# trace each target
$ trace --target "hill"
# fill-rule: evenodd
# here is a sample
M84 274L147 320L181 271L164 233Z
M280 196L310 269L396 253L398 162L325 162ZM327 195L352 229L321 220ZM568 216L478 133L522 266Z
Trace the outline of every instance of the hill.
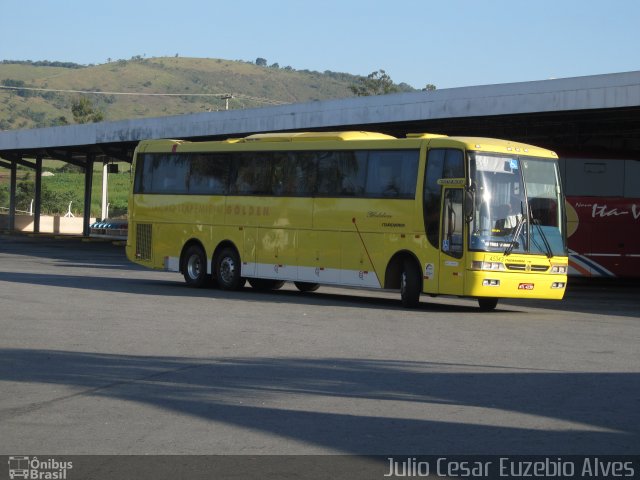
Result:
M252 108L271 104L292 103L354 96L349 87L358 83L363 77L345 73L296 70L290 67L280 68L277 64L266 66L266 61L258 65L248 62L217 59L168 57L144 58L138 56L128 60L119 60L99 65L84 66L66 62L39 62L3 60L0 64L0 85L22 88L37 88L45 90L30 90L0 89L0 130L45 127L75 123L71 109L73 102L84 96L92 102L95 108L103 112L104 120L149 117L220 110L225 109L227 101L229 109ZM105 92L121 92L153 94L173 94L168 96L117 95ZM408 84L395 85L401 92L414 90ZM104 92L93 94L62 92L58 90ZM225 100L224 93L233 97Z

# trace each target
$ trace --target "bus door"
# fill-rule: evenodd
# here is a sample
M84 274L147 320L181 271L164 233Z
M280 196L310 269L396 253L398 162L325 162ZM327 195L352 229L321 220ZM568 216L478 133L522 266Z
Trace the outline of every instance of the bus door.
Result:
M443 188L441 215L441 230L439 270L439 293L455 295L462 295L464 284L464 213L463 206L464 188Z

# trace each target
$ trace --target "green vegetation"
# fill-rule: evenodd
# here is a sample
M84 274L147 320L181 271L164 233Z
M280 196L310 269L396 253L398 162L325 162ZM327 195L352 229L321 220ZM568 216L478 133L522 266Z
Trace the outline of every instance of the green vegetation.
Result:
M102 121L104 118L103 112L95 107L89 99L85 97L79 97L73 101L71 109L73 116L75 122L80 124L87 123L93 123Z
M384 74L385 87L369 94L388 93L394 91L414 91L408 84L396 84L381 70L366 77L330 71L321 72L295 69L290 66L282 67L276 62L268 66L266 59L259 57L253 62L198 58L167 57L147 58L137 55L128 60L115 60L101 65L83 66L66 62L46 61L0 61L0 85L13 88L0 89L0 130L54 126L83 121L115 120L221 110L226 108L225 95L233 95L228 100L230 109L254 108L276 103L291 103L353 96L358 93L352 87L361 85L374 75ZM199 96L159 96L115 95L107 92L194 94ZM60 90L96 92L81 95ZM24 90L20 88L32 88L45 90Z
M69 171L67 165L56 168L46 168L47 171L51 171L55 176L42 176L42 198L41 213L49 215L64 215L67 211L71 202L71 211L76 216L81 216L84 208L84 173ZM109 175L109 218L119 218L127 215L127 201L130 182L130 174L126 165L127 172ZM23 211L29 211L31 202L35 197L35 186L33 172L29 170L19 169L16 187L16 209ZM91 216L101 218L102 178L102 166L97 164L93 177L91 211ZM8 177L3 175L0 179L0 207L8 207L9 199L9 192Z
M394 84L390 77L383 69L370 73L366 78L360 78L356 85L351 85L350 89L355 95L360 96L382 95L399 91L399 87Z

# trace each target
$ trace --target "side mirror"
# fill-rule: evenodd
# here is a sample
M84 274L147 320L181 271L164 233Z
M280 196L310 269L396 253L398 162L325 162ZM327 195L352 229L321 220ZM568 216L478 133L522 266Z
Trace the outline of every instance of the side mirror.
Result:
M466 222L470 222L473 219L475 202L475 190L471 188L465 188L464 208L464 215Z

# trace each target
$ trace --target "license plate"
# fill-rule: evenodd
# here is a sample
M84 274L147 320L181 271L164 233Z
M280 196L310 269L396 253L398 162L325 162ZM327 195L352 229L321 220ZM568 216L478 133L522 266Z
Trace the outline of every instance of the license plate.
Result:
M534 284L532 283L520 283L518 287L518 289L525 290L533 290L534 288Z

